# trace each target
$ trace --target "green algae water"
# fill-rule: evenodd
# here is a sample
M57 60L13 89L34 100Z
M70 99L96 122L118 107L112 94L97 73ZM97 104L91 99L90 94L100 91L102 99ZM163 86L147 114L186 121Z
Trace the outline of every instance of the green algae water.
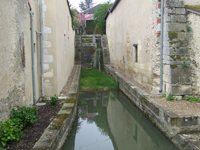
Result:
M63 147L63 150L178 150L171 142L149 119L145 117L142 113L122 92L118 91L105 91L99 92L85 92L81 94L79 99L78 114L75 122L66 142Z

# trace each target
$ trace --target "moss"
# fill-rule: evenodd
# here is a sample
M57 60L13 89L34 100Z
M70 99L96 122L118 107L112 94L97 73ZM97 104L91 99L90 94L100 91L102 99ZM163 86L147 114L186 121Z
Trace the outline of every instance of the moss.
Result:
M200 6L196 5L197 6L185 5L186 10L187 9L190 9L195 11L200 12Z
M182 28L181 32L185 32L184 28L183 30Z
M178 67L177 65L170 65L171 68L174 69Z
M75 103L77 101L73 99L67 99L66 102L69 103Z
M171 41L168 43L173 44L179 43L183 44L183 41L181 40L177 41Z
M175 55L171 56L170 57L174 60L181 60L181 56L177 55L179 56L173 56Z
M51 130L58 130L63 126L64 122L64 120L55 120L57 121L54 120L49 128Z
M172 40L178 38L178 33L176 32L169 31L168 34L170 40Z
M62 108L62 110L66 110L73 109L73 107L66 107Z
M58 114L58 116L57 114L55 118L58 119L62 119L63 120L68 118L70 116L67 114Z

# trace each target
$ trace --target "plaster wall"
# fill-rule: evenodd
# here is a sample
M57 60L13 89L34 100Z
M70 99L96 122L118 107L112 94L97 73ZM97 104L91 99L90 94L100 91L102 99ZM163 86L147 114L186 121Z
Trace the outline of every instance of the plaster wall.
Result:
M43 3L43 14L44 18L43 22L44 26L43 25L44 36L43 40L44 50L44 85L45 95L49 96L53 96L55 94L59 94L63 87L66 83L70 73L74 64L74 39L75 33L71 25L71 18L67 2L66 0L60 0L58 1L54 0L48 1L50 0L44 0Z
M195 13L190 13L187 15L188 21L188 26L191 27L191 31L189 33L190 42L188 47L189 49L190 54L190 58L192 70L192 78L193 94L199 94L200 90L200 59L199 61L200 55L200 22L200 15L194 14Z
M127 74L134 80L139 83L152 92L158 93L159 89L159 77L160 73L159 68L159 58L160 54L159 49L160 47L159 42L160 38L158 37L160 29L160 20L159 16L160 10L158 5L160 1L156 0L149 1L143 0L136 0L134 1L124 0L120 1L116 8L109 15L106 21L108 45L110 53L111 64ZM136 62L136 49L132 44L138 44L138 62Z
M0 20L1 18L0 27L0 55L1 53L0 66L1 71L0 74L0 120L5 120L9 118L10 113L11 109L17 106L28 106L33 103L32 86L32 75L31 62L30 25L30 21L29 6L27 0L14 0L10 1L6 0L2 0L0 7ZM34 26L35 30L36 32L38 28L37 24L38 18L36 17L38 12L37 5L37 1L33 0L30 0L30 4L35 14L34 18L35 22ZM36 83L37 93L39 93L39 81L38 72L36 68ZM35 47L35 66L37 66L37 61L38 57L37 54L37 50ZM37 99L39 98L39 94L37 94ZM36 40L36 34L35 36L35 42Z

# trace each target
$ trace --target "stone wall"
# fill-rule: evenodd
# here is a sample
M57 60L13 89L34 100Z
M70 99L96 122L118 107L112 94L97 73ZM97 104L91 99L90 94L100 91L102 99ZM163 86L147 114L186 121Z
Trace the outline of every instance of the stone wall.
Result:
M189 11L188 12L187 18L188 23L187 25L190 31L189 32L189 38L190 40L188 48L189 50L190 57L190 61L192 76L192 86L193 94L198 94L199 96L200 88L200 53L200 14L195 13L195 12L193 13Z
M186 28L187 23L186 14L186 10L185 10L183 1L179 0L177 1L173 1L168 0L164 2L166 3L165 4L164 13L165 11L164 20L164 34L163 55L164 59L163 72L163 92L175 94L173 95L183 95L192 94L192 90L191 84L192 86L191 77L191 69L190 62L188 58L189 54L188 51L188 47L187 47L189 42L187 29Z
M160 4L159 0L136 0L132 1L128 0L124 0L119 2L117 6L109 15L106 21L106 30L108 41L108 45L110 56L110 64L119 69L128 75L134 80L145 87L152 92L157 93L159 92L159 86L160 82L159 78L160 74L160 43L160 8Z

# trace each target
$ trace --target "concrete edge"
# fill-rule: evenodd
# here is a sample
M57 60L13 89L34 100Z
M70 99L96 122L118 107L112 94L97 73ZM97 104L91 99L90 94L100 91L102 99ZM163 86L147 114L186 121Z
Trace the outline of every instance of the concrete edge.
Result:
M179 115L166 108L159 104L148 94L135 85L130 81L124 77L124 76L108 65L104 65L107 72L115 81L119 83L119 87L122 92L145 114L167 137L172 140L172 142L180 148L182 149L173 138L176 138L180 133L200 131L200 114L195 114Z
M32 149L33 150L58 150L62 149L63 144L64 144L67 137L69 131L75 118L77 112L78 96L79 88L79 84L81 69L81 65L77 65L77 69L73 78L69 93L70 100L69 102L67 98L65 101L65 102L60 110L46 129L38 141L37 141ZM61 98L62 100L64 99L62 98ZM71 100L73 99L74 101Z

